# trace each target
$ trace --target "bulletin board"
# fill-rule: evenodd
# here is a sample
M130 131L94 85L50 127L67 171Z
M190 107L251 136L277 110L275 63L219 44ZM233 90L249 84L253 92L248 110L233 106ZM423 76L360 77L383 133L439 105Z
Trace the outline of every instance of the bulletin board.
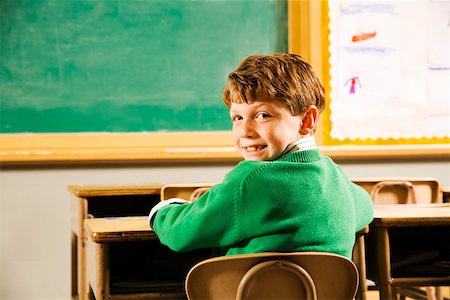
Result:
M450 1L328 1L328 34L326 42L330 43L325 55L328 59L329 67L325 82L328 96L328 104L323 116L323 144L330 146L369 145L415 145L450 144Z

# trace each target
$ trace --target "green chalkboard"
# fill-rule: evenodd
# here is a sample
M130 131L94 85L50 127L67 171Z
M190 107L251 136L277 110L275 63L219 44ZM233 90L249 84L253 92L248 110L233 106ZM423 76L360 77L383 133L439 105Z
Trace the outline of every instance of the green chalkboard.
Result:
M0 0L0 133L118 132L167 131L205 131L226 130L230 128L226 107L221 103L221 92L227 76L245 56L255 53L287 52L287 0L38 0Z

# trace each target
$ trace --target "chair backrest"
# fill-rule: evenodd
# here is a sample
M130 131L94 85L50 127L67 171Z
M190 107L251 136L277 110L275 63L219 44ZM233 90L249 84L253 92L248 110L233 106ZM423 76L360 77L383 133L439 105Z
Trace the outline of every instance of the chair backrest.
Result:
M206 299L212 300L219 299L318 299L353 299L358 286L358 272L354 263L345 257L331 253L311 252L276 253L271 252L241 255L224 256L208 259L198 263L188 273L186 281L186 291L189 300Z
M370 178L352 179L352 181L362 187L375 197L374 201L378 204L395 204L418 203L438 203L443 201L439 198L440 192L440 187L438 181L433 178L396 178L393 177L389 178ZM208 182L202 183L177 183L164 185L161 190L161 201L176 197L188 200L195 200L205 192L211 188L214 183Z
M163 201L172 198L181 198L187 200L194 200L200 196L205 192L211 188L214 183L209 183L206 182L202 183L180 183L168 184L164 185L161 189L161 201Z
M430 203L438 203L443 201L439 197L440 186L437 180L432 178L408 178L389 178L355 179L351 180L365 189L371 194L374 204L413 204L417 203L421 204Z

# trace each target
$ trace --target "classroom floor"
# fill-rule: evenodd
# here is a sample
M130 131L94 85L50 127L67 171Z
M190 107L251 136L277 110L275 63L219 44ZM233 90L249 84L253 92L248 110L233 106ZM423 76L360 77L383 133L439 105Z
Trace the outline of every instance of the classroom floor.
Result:
M367 299L365 300L379 300L379 295L378 291L368 291L367 295Z

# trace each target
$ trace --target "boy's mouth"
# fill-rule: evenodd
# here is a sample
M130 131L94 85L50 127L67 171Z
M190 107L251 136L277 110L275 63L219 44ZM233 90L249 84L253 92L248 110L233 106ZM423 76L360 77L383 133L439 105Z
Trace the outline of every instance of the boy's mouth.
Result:
M267 146L250 146L246 147L243 147L244 150L248 152L253 152L261 150L265 148Z

